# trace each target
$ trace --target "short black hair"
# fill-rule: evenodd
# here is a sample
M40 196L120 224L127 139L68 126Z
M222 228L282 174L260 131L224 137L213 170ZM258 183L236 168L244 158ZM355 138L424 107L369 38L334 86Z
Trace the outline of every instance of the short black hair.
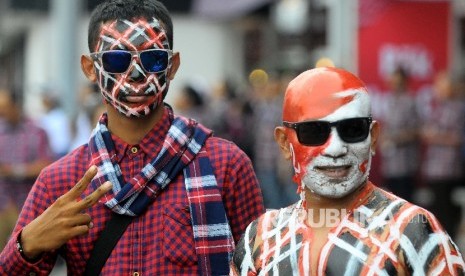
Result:
M173 47L173 26L171 17L166 7L160 2L156 0L107 0L98 5L92 12L88 29L88 43L89 51L94 52L102 24L109 21L118 20L131 20L142 17L148 19L155 18L159 20L165 29L169 44L171 50Z

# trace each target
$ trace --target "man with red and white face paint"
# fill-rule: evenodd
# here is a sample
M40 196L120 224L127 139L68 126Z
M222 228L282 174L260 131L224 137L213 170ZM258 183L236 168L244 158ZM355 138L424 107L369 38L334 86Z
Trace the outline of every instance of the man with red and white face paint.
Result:
M275 128L275 138L285 157L292 162L294 169L294 180L297 184L301 200L288 207L269 211L248 226L244 235L236 248L231 266L231 275L454 275L464 275L465 265L461 253L433 215L429 212L377 187L367 179L379 132L379 124L371 118L369 94L363 82L351 73L337 68L317 68L304 72L291 81L286 91L283 108L283 125Z
M59 253L66 261L69 275L224 275L228 273L234 246L249 223L265 212L258 183L249 158L234 143L212 136L212 131L192 119L175 115L172 109L163 100L180 64L180 54L173 50L173 27L170 15L162 3L155 0L108 0L96 7L91 16L88 38L90 54L81 56L81 68L89 80L98 83L107 111L102 114L88 142L43 170L33 187L9 242L0 255L0 275L49 275Z
M291 155L295 172L295 181L301 184L302 191L307 188L310 192L309 196L317 196L333 198L342 198L366 183L378 132L378 126L377 122L370 123L370 101L365 87L361 81L348 73L340 72L339 75L315 71L311 77L303 75L293 81L289 86L284 100L283 119L287 127L281 127L276 130L276 136L286 155ZM334 127L327 127L327 125L305 125L321 121L339 123ZM355 138L356 142L346 141ZM291 122L296 123L294 130ZM369 135L369 130L374 135ZM316 130L320 133L312 133Z

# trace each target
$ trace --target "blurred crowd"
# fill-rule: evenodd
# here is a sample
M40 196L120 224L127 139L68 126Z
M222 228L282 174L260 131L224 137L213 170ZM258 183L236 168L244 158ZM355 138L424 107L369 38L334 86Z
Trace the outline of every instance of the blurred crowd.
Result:
M173 107L176 113L196 119L214 131L214 135L234 142L248 155L252 162L258 179L261 185L265 206L269 209L280 208L295 202L298 198L296 192L297 186L291 182L293 172L289 163L284 160L274 139L274 128L281 124L282 112L282 106L284 91L292 75L266 72L262 70L254 70L249 77L249 82L245 85L236 85L230 81L226 80L213 85L209 91L207 86L201 86L188 82L184 85L174 102Z
M438 72L430 90L419 95L409 88L409 73L402 68L397 68L389 78L383 100L373 106L375 119L381 122L381 136L377 155L382 183L376 183L407 200L429 209L435 214L452 237L465 247L465 186L465 78L457 78L446 72ZM291 181L293 173L290 163L284 160L274 139L274 128L281 123L281 113L284 92L289 81L296 74L269 72L255 70L250 75L247 83L239 84L226 80L210 86L201 81L195 80L186 82L180 91L172 91L176 96L170 104L176 113L193 118L212 129L215 135L232 141L245 151L251 160L261 186L266 209L274 209L289 205L298 199L296 184ZM61 107L58 92L48 88L41 95L45 114L36 118L27 118L13 91L2 90L0 94L0 151L0 210L0 250L11 230L29 189L42 168L87 141L96 122L103 110L101 97L96 86L90 84L82 87L78 99L79 111L75 118L69 119Z
M379 145L380 163L380 173L383 179L382 184L388 190L433 212L451 236L464 248L465 244L465 199L464 195L465 184L465 78L445 71L437 72L429 89L416 93L410 89L409 80L409 73L404 69L400 67L391 74L387 84L388 90L385 94L382 101L373 107L377 112L378 119L381 123L381 137Z

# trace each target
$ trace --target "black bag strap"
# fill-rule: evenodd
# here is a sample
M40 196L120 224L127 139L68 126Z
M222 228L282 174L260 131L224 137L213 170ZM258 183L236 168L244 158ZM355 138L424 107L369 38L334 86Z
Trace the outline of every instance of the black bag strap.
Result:
M122 215L114 213L110 219L107 223L104 229L100 234L97 240L91 253L90 257L87 262L85 270L84 275L89 276L98 276L116 244L117 244L120 238L135 217Z

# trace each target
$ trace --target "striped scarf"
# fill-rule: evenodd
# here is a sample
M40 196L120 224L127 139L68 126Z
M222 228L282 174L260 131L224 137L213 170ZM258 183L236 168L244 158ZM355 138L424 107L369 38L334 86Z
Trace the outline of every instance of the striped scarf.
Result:
M229 265L234 247L234 242L218 186L208 157L205 151L200 151L208 137L212 136L210 131L193 120L180 117L175 117L169 130L161 150L157 157L145 166L140 173L124 183L119 165L111 162L115 155L115 148L107 127L107 115L103 114L92 134L89 143L89 147L92 158L92 163L98 166L98 172L90 185L95 189L106 181L112 182L113 198L106 197L104 201L106 206L116 213L131 216L138 216L154 201L159 193L183 170L193 229L196 251L199 262L199 274L204 275L227 275L229 271ZM174 118L171 109L169 118Z

